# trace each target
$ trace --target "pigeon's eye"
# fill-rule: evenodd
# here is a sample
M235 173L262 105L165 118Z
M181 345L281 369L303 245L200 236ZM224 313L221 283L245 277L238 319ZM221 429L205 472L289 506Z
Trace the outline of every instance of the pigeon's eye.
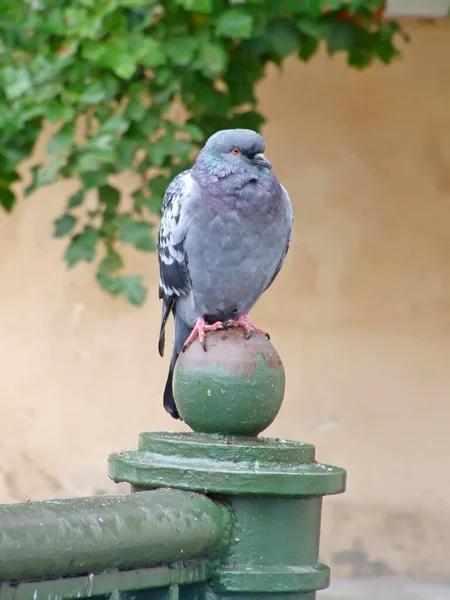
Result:
M237 148L235 147L234 146L231 150L232 153L237 156L241 155L241 151Z

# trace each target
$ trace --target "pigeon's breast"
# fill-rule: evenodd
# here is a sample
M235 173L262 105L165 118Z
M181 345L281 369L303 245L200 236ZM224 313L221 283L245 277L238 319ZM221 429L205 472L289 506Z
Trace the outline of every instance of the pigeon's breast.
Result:
M190 312L189 322L200 316L208 315L221 320L226 320L244 312L248 312L269 284L284 254L291 225L290 214L283 195L272 197L265 208L260 205L257 210L242 198L238 199L229 198L221 202L214 198L198 207L192 219L185 242L188 265L192 286L192 293L185 310Z

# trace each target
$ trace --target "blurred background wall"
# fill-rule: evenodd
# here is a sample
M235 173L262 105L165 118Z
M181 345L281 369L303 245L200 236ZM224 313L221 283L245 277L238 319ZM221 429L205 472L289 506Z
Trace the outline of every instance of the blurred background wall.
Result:
M264 132L275 171L290 193L295 208L295 230L291 249L281 275L253 312L254 321L268 330L285 363L288 380L286 400L278 419L266 434L315 443L319 460L348 468L347 494L325 500L322 557L341 575L405 574L450 579L447 556L450 542L450 132L449 25L424 22L404 23L413 38L402 59L389 67L376 66L364 73L351 72L342 61L321 56L307 65L291 60L282 73L272 69L258 91L262 112L269 118ZM128 254L129 271L145 272L151 295L144 309L136 309L99 291L89 265L66 271L62 258L65 244L51 239L53 219L58 216L76 183L49 187L20 202L12 216L0 215L0 502L102 493L119 489L106 476L108 453L136 446L139 431L183 428L164 413L161 397L168 361L159 359L156 347L160 316L155 255ZM136 183L131 174L120 179L124 189L132 191Z

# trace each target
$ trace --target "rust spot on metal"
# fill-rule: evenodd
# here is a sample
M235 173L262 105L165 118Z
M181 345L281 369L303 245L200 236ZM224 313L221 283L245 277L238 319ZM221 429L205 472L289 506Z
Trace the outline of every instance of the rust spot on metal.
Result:
M281 361L272 344L263 336L253 333L248 340L246 334L241 328L234 327L224 331L209 332L206 337L206 353L201 347L198 339L194 341L184 354L180 366L183 370L191 368L200 368L211 364L230 371L237 376L244 373L248 381L252 377L258 365L258 356L261 355L268 366L273 369L280 369Z
M273 369L279 369L282 365L281 360L277 353L272 351L268 353L262 354L263 357L268 366Z

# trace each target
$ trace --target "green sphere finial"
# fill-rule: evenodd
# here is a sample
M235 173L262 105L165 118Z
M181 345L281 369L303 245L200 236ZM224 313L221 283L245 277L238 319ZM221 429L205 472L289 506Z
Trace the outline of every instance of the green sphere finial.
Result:
M195 432L251 436L256 436L273 422L279 411L283 400L285 384L285 374L281 359L271 343L264 337L254 333L248 340L244 331L240 328L209 332L206 339L207 351L203 351L197 338L179 357L174 371L173 386L175 400L181 417Z

